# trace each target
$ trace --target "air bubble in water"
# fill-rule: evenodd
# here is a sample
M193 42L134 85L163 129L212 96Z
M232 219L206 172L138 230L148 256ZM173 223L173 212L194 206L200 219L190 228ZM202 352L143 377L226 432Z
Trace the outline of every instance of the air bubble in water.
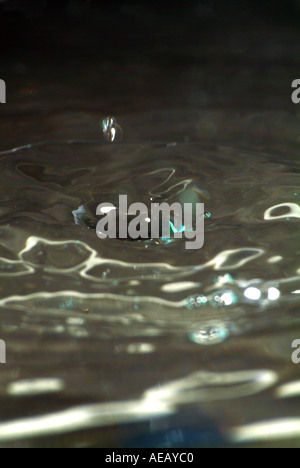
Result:
M194 308L199 308L202 306L206 305L208 301L208 299L207 297L202 295L197 295L199 296L191 296L186 299L186 304L187 308L193 309Z

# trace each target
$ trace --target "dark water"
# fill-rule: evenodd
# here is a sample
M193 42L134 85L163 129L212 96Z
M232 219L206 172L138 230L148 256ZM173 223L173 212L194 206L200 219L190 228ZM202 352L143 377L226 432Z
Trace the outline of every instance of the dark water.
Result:
M234 445L300 446L299 390L299 367L292 362L292 341L300 339L299 160L299 120L296 107L290 104L290 87L300 63L291 45L298 32L261 23L259 32L235 30L223 48L222 30L211 37L208 31L198 37L195 29L181 46L177 38L189 27L184 21L180 31L158 32L152 49L146 33L122 55L119 49L103 47L103 53L82 57L83 50L90 50L95 31L84 41L85 48L64 64L63 57L77 43L69 30L60 61L51 56L47 64L28 56L7 56L3 78L11 79L10 103L1 107L0 202L0 336L7 344L7 365L0 368L0 392L1 405L0 446L192 447ZM143 241L99 240L94 231L75 224L73 213L82 203L115 201L119 194L128 194L130 201L149 203L154 196L164 201L203 202L212 216L205 222L205 245L200 251L186 251L184 240L155 240ZM121 142L106 144L99 128L106 114L115 114L125 134ZM258 37L265 45L257 50ZM140 60L141 42L145 55ZM261 63L269 64L261 73Z

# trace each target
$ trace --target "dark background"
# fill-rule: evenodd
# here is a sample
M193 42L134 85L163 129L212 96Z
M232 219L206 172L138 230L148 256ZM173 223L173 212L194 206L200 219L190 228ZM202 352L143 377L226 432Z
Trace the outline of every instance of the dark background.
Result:
M96 122L106 115L117 115L124 119L129 114L159 110L183 110L195 112L219 111L226 112L238 119L245 114L258 113L258 127L254 126L253 134L264 132L270 121L264 114L268 112L287 112L292 115L298 114L298 107L291 102L291 82L299 77L300 53L300 0L242 0L164 1L159 3L131 1L39 0L1 0L0 5L0 77L7 82L7 105L0 108L0 117L5 118L5 126L0 127L0 141L2 146L28 143L29 133L31 141L77 135L86 138L95 138L100 134ZM135 133L131 127L140 123L142 118L134 122L128 122L126 133L129 137L144 137L148 121ZM282 122L282 116L272 114L272 136L277 134L276 122ZM216 126L214 114L207 119L208 136L211 126ZM222 122L216 125L222 129L228 118L223 115ZM283 116L287 128L292 128Z
M77 11L103 14L103 12L110 12L117 14L124 13L124 9L132 7L138 8L142 5L165 14L171 16L179 9L184 10L188 14L196 14L206 18L209 17L216 19L219 15L226 16L247 16L250 14L272 20L277 16L280 20L294 18L294 16L299 10L299 1L297 0L229 0L195 0L181 1L179 0L155 2L148 0L141 1L135 0L110 0L108 3L101 0L1 0L1 11L8 13L17 13L29 17L40 17L49 13L56 14L58 13L74 15Z
M166 36L176 28L181 29L182 25L188 23L191 35L196 30L200 33L199 28L209 29L213 31L220 28L226 30L229 34L231 29L237 29L243 26L252 28L255 35L255 27L278 25L299 25L300 13L300 0L240 0L164 1L160 2L127 0L120 1L112 0L105 2L101 0L0 0L0 31L1 45L4 52L10 52L17 47L18 51L34 46L39 50L46 46L50 38L45 35L43 28L51 25L53 33L58 39L64 37L64 28L72 26L78 28L78 33L90 35L97 30L99 34L106 32L108 36L102 37L103 45L111 43L118 43L125 32L130 35L140 31L152 33L154 40L157 32L162 33ZM45 44L36 43L37 38L44 38Z

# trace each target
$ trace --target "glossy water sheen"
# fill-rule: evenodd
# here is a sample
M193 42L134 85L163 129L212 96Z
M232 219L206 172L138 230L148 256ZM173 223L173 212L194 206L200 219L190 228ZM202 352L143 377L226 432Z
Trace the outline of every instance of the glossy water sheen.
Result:
M78 20L54 19L31 20L30 27L21 33L12 25L3 40L8 45L17 41L7 54L1 70L9 86L8 103L0 109L0 336L7 344L7 365L0 365L0 446L148 447L259 446L300 446L300 365L292 364L292 342L300 337L300 246L299 108L291 104L291 83L299 75L298 25L282 27L267 18L248 21L248 10L224 7L224 14L214 7L202 20L201 4L197 10L185 6L182 14L173 10L154 10L124 9L118 22L116 12L80 15ZM205 245L200 251L185 250L185 239L150 241L101 240L86 225L76 224L73 214L79 207L117 201L119 194L127 194L130 202L172 201L205 202ZM112 124L103 131L102 122L108 116L114 116L122 129Z
M300 421L296 419L299 368L291 362L291 342L299 336L300 273L299 250L299 161L292 148L242 148L200 142L195 134L189 142L172 142L167 113L161 113L166 122L166 140L151 142L147 139L106 145L103 140L65 143L47 142L3 152L0 165L1 217L1 337L7 341L8 365L1 368L0 389L3 412L0 427L0 444L45 444L44 435L50 444L121 446L197 446L264 442L266 431L274 434L275 442L300 436ZM83 203L115 201L119 193L128 193L130 200L148 203L153 200L203 201L211 216L205 223L205 245L200 251L186 251L184 240L137 241L99 240L94 231L75 223L72 213Z

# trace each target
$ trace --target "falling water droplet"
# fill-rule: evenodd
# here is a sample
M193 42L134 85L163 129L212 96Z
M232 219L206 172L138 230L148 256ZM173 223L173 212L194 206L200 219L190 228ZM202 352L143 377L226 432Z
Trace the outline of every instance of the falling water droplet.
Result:
M119 124L118 126L117 120L113 117L106 117L102 122L102 129L104 137L107 141L112 143L118 141L122 140L123 136L123 131Z

